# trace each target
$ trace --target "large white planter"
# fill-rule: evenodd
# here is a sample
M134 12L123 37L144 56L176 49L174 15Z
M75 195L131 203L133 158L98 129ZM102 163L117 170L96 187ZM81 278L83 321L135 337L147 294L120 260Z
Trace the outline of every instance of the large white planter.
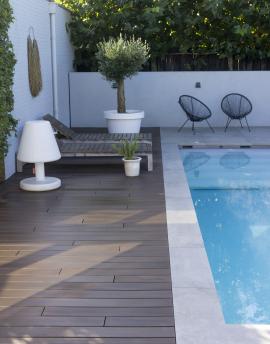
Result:
M127 160L123 158L125 171L126 176L130 177L134 177L139 176L140 172L140 163L142 158L141 157L137 157L133 160Z
M127 113L119 113L115 110L107 110L109 111L104 111L104 116L107 122L107 125L109 133L140 133L141 121L144 117L144 111L134 110L127 110Z

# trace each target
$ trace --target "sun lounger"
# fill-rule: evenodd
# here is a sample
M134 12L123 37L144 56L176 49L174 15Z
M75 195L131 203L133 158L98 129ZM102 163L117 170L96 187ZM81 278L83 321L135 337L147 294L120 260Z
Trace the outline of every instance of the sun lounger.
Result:
M48 114L44 116L43 115L43 119L49 121L54 129L56 131L62 136L67 139L74 141L78 141L111 142L118 142L122 140L138 140L136 141L152 144L152 133L128 134L118 134L100 133L96 133L76 132L69 128L61 122L52 116Z

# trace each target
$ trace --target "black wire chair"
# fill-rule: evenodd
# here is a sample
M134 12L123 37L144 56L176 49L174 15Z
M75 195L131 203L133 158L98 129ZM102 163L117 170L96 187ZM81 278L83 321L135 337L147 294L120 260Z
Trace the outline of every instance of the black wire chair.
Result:
M245 119L248 130L251 131L247 120L246 116L251 113L252 109L252 104L248 98L243 95L236 93L232 93L227 95L222 99L221 106L222 110L228 117L228 119L225 128L225 132L226 132L232 120L239 120L241 126L243 129L242 119Z
M211 111L204 103L192 96L188 95L182 95L179 99L179 103L184 112L186 113L187 117L186 121L183 124L178 130L179 133L184 127L188 121L192 121L192 130L194 134L195 132L195 122L201 122L205 120L207 123L212 132L214 132L214 130L210 124L208 120L212 115Z

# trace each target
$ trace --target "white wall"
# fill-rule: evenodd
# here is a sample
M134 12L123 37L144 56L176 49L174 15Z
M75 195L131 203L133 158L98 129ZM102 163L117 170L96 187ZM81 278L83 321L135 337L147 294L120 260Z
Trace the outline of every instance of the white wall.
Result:
M143 126L166 127L176 127L185 120L185 116L178 103L179 95L184 94L190 94L200 99L208 105L212 111L213 115L210 121L214 126L225 126L226 119L220 108L220 103L224 95L233 92L241 93L247 96L253 104L254 108L252 113L249 117L250 125L255 126L270 125L270 72L264 71L262 72L141 72L130 80L126 80L126 91L127 107L133 109L144 109L146 114L142 124ZM103 118L103 110L111 109L116 107L116 91L110 87L110 83L106 81L97 73L71 73L71 110L72 126L77 127L100 127L105 126L105 122ZM201 82L201 88L195 88L195 82Z
M15 67L14 84L14 98L15 102L13 114L15 118L19 119L18 132L18 137L25 121L40 118L47 113L52 113L53 106L52 89L51 50L50 41L50 20L47 0L9 0L13 9L15 19L10 29L10 38L13 44L17 63ZM58 6L56 18L57 24L56 31L58 63L59 91L59 110L61 114L61 119L68 123L69 119L68 74L72 69L73 57L73 53L69 38L65 28L65 24L69 19L69 13ZM41 62L43 85L43 89L36 99L31 96L29 88L28 77L27 46L27 37L31 26L34 28L35 36L38 42ZM18 142L18 138L11 138L9 152L6 159L6 178L15 173L15 153L17 150Z

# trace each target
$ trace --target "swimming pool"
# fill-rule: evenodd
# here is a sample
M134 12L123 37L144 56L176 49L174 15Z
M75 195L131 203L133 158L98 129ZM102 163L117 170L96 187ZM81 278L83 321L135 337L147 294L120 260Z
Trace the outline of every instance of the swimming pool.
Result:
M180 150L192 197L216 287L222 307L225 321L229 324L270 324L270 151L265 149L258 150L250 149L226 150L228 149L188 150Z

